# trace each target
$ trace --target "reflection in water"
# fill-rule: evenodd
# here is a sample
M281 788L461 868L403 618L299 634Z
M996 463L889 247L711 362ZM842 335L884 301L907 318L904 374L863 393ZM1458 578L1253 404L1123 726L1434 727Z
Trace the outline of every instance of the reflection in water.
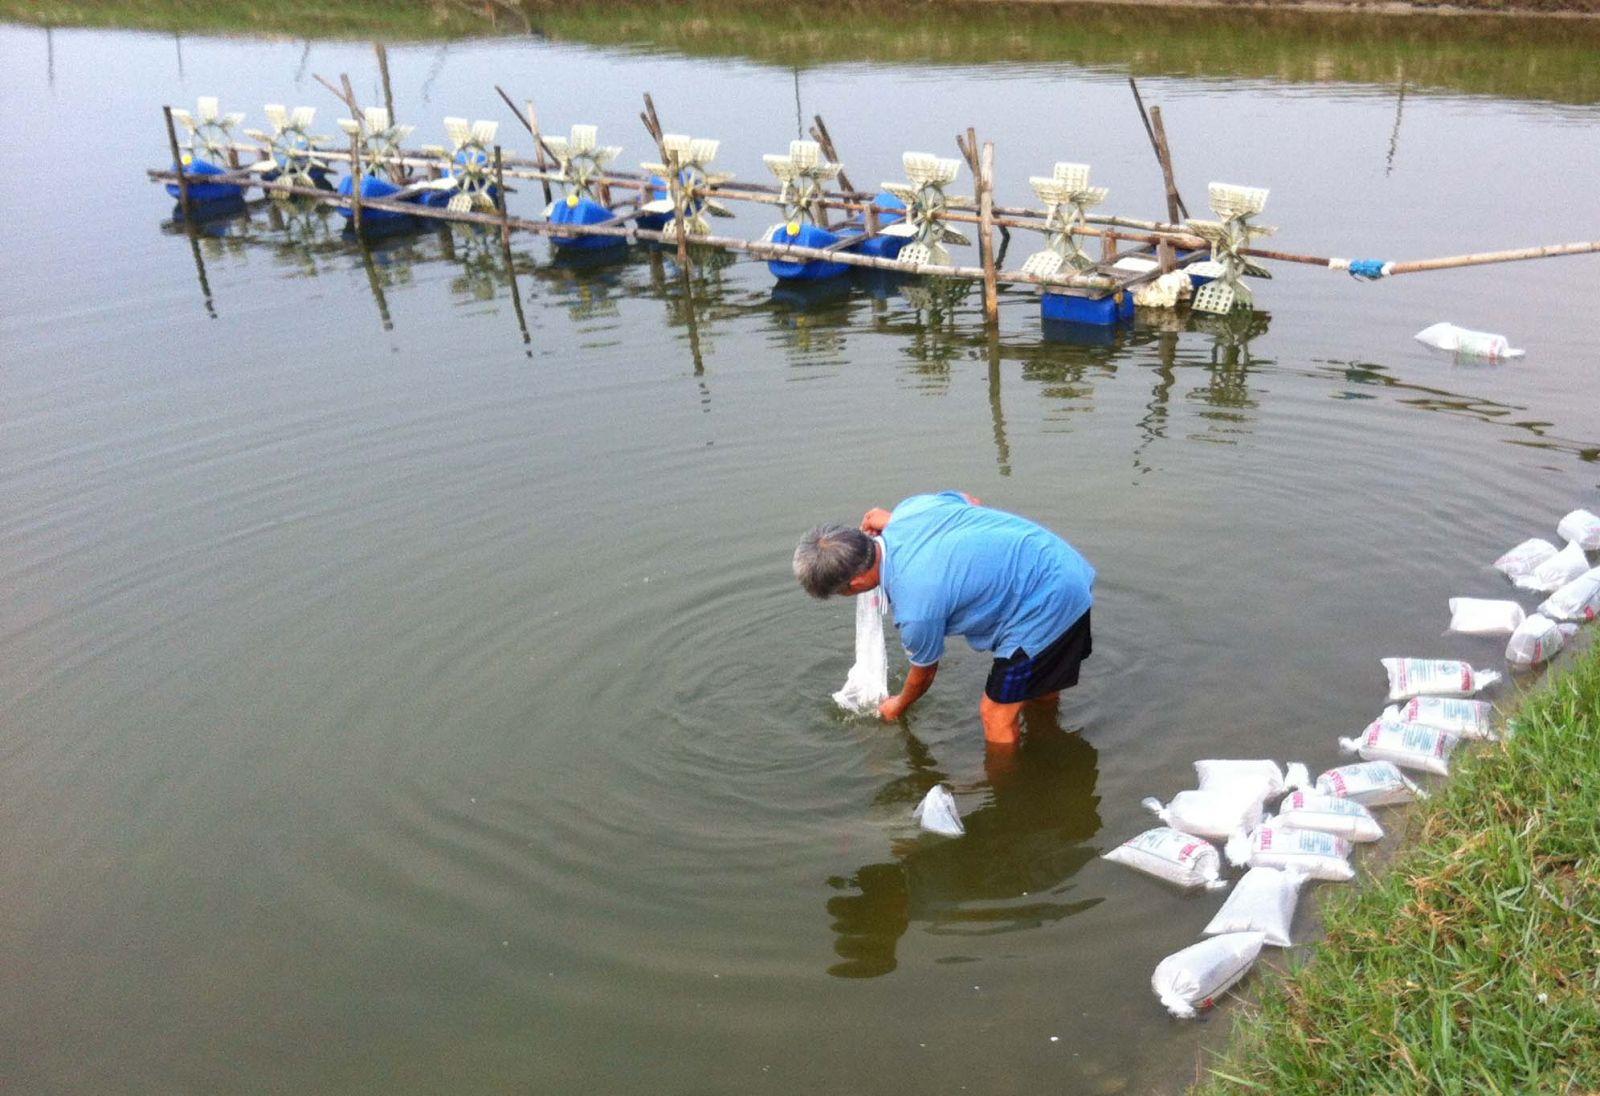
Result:
M878 977L896 969L898 940L917 922L931 935L956 936L988 935L1030 929L1079 913L1101 902L1098 897L1067 901L1072 877L1097 854L1088 841L1100 830L1097 750L1078 733L1062 730L1056 704L1033 704L1024 711L1025 734L1019 750L986 760L986 780L975 786L954 788L959 798L986 791L986 803L964 814L965 836L955 840L927 834L895 843L891 861L863 865L850 876L829 878L827 885L838 892L826 901L839 960L827 968L831 975L848 978ZM876 796L876 805L907 813L930 788L947 779L922 743L907 732L905 739L909 772L886 785Z

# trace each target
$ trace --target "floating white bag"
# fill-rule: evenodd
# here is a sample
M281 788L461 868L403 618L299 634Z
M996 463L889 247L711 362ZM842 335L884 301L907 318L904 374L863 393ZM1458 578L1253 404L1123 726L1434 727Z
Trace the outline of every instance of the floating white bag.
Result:
M1504 554L1495 561L1493 566L1508 578L1514 581L1532 574L1534 570L1557 554L1557 548L1547 541L1539 538L1529 538Z
M1432 697L1416 697L1402 705L1393 705L1383 709L1382 718L1391 723L1416 723L1445 730L1461 738L1474 739L1494 739L1493 705L1488 702L1454 698Z
M1577 625L1558 623L1536 612L1523 623L1511 637L1506 650L1506 659L1511 665L1521 667L1534 666L1550 659L1563 648L1565 640L1577 631Z
M1228 886L1220 877L1221 869L1220 857L1216 849L1205 840L1169 827L1158 827L1144 832L1105 854L1103 859L1122 864L1186 888L1203 886L1209 890Z
M1404 768L1415 769L1448 776L1448 758L1458 741L1457 737L1446 731L1420 724L1390 723L1380 718L1371 722L1362 735L1355 738L1339 738L1339 746L1347 752L1358 753L1364 761L1389 761Z
M1589 622L1600 616L1600 568L1596 568L1562 586L1538 607L1538 613L1553 620Z
M933 786L913 811L913 817L917 819L922 829L946 836L960 836L965 833L964 826L959 816L953 796L949 790L941 784Z
M1376 761L1341 766L1326 771L1317 777L1316 790L1324 794L1347 799L1369 808L1426 798L1426 793L1410 780L1392 762Z
M1306 878L1298 872L1266 867L1252 867L1237 883L1218 912L1202 931L1207 936L1238 932L1262 932L1266 944L1284 948L1291 945L1290 932L1300 889Z
M1554 556L1537 567L1531 574L1513 581L1517 588L1543 593L1551 592L1589 571L1589 564L1585 552L1581 546L1574 542L1568 544Z
M1385 668L1389 681L1389 701L1400 701L1419 696L1467 697L1500 681L1501 675L1493 671L1475 671L1468 663L1452 660L1433 660L1406 658L1385 658L1380 660Z
M1180 792L1164 807L1154 796L1142 800L1142 805L1154 812L1166 824L1185 833L1224 840L1240 833L1247 833L1261 823L1263 808L1262 798L1255 795L1256 786L1232 785L1204 790L1188 790Z
M1206 791L1220 789L1236 785L1260 785L1264 790L1263 799L1272 797L1296 787L1309 786L1310 780L1306 766L1300 763L1289 763L1285 769L1270 759L1207 759L1194 762L1199 790Z
M1417 333L1414 338L1431 347L1459 354L1501 359L1523 357L1524 350L1510 348L1508 339L1503 335L1466 329L1447 322L1441 322L1430 326Z
M1220 935L1190 946L1163 959L1153 972L1151 986L1163 1005L1176 1018L1193 1018L1199 1010L1213 1006L1218 996L1241 979L1251 968L1265 940L1262 932L1240 932Z
M1295 828L1330 833L1351 842L1371 842L1383 838L1382 827L1366 807L1353 800L1314 791L1296 790L1288 795L1279 806L1275 821Z
M833 694L833 698L842 708L855 713L875 712L879 704L888 697L887 660L883 621L886 603L882 587L856 595L855 661L849 671L843 688Z
M1578 509L1567 514L1558 525L1557 534L1567 541L1578 544L1584 551L1593 551L1600 550L1600 517L1585 509Z
M1476 635L1510 635L1522 622L1527 614L1516 601L1455 597L1448 600L1451 618L1448 630L1456 633Z
M1229 841L1226 850L1229 862L1237 866L1247 864L1253 867L1271 867L1297 871L1311 878L1333 881L1349 881L1355 874L1348 861L1352 846L1348 841L1329 833L1295 828L1274 820L1263 823L1248 838L1238 837Z

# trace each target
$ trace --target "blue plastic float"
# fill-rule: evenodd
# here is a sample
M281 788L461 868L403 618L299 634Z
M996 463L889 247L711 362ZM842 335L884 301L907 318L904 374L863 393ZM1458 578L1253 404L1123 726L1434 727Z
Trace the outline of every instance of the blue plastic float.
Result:
M364 175L361 182L360 196L363 201L391 199L404 188L374 175ZM363 225L401 224L415 220L408 214L387 210L362 208ZM340 182L336 192L348 200L353 195L354 185L351 176L346 176ZM348 220L354 215L350 204L346 203L336 207L338 214Z
M789 244L811 248L827 248L851 237L865 237L861 218L857 217L845 222L835 231L808 223L781 225L769 238L772 243ZM817 259L803 261L771 260L767 264L770 272L781 281L818 281L840 277L852 269L849 264ZM879 258L896 258L910 240L907 236L879 234L854 244L846 244L844 249ZM877 195L874 201L878 206L904 209L904 203L885 192ZM880 227L904 220L902 215L889 214L881 216Z
M617 214L589 198L570 195L565 199L556 201L550 208L547 219L551 223L559 225L590 225L614 220ZM551 236L552 243L559 248L574 250L598 250L626 246L626 238L622 236L587 235Z
M235 200L242 197L242 187L236 184L218 183L198 183L190 180L188 187L190 202L200 204ZM203 159L194 158L185 166L173 165L173 171L182 171L190 175L225 175L229 173L227 169ZM178 183L166 183L166 192L173 198L181 201L182 191Z
M1106 326L1133 319L1135 310L1132 292L1119 291L1103 297L1095 298L1051 292L1041 293L1041 316L1046 321Z

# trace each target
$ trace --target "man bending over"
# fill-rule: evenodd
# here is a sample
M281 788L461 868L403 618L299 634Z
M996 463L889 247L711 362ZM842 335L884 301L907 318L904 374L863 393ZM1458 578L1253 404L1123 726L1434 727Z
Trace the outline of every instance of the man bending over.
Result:
M1090 612L1095 569L1060 536L1027 519L987 507L965 493L948 491L907 498L892 510L869 509L858 529L836 524L819 525L803 537L794 554L793 569L802 587L815 598L864 593L882 584L912 666L902 690L879 705L880 717L889 722L900 718L932 685L948 634L964 636L972 648L996 655L979 705L987 743L1008 746L1017 743L1023 703L1052 698L1078 683L1080 663L1092 653Z

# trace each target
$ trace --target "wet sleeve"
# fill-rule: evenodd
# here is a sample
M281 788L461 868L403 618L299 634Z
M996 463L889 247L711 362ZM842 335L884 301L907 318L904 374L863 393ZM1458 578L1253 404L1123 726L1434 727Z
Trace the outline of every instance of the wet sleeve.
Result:
M942 621L906 621L899 623L900 637L911 663L918 666L928 666L940 662L944 649L945 632Z

